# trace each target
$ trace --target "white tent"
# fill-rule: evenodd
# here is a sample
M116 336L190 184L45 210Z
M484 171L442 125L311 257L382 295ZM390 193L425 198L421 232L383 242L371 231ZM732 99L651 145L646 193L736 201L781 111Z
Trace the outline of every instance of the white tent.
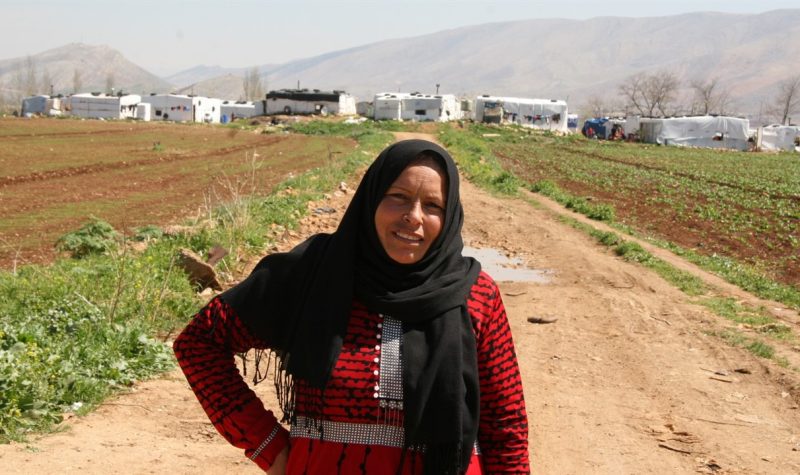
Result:
M269 115L280 114L289 114L356 115L356 101L354 97L343 91L336 90L328 91L301 89L284 89L268 92L266 96L266 108L265 113Z
M248 101L240 101L236 102L232 101L223 101L221 108L221 120L223 123L231 121L237 118L246 118L253 117L257 115L263 115L263 107L258 107L258 104ZM259 109L261 109L262 114L259 114Z
M771 126L759 127L757 133L756 145L759 150L768 151L794 151L797 138L800 133L800 127L794 126L770 125Z
M68 102L68 109L73 116L85 118L110 119L129 119L136 118L137 106L141 101L141 96L133 94L120 96L91 93L81 93L70 96L67 100Z
M183 122L198 122L219 123L222 101L218 99L199 96L193 96L170 94L155 94L142 98L142 102L151 104L152 110L152 120L165 120Z
M539 129L556 130L564 132L568 132L568 106L564 100L505 97L484 95L476 98L475 103L475 120L479 122L488 122L513 123L528 127Z
M373 103L373 116L375 120L405 120L428 121L445 121L461 119L463 114L461 104L453 94L434 94L406 93L400 92L396 93L384 92L375 95Z
M689 146L712 148L723 148L741 150L749 150L749 123L748 119L722 116L696 116L694 117L657 118L644 118L640 119L639 136L641 141L666 145Z
M142 102L142 103L137 104L136 119L146 121L151 121L151 104Z
M410 96L409 94L403 93L379 93L375 95L373 103L374 120L402 120L402 100Z
M452 120L456 120L461 118L461 107L455 96L451 94L433 95L429 95L413 93L401 99L401 119L406 120L429 121L437 121L442 122Z

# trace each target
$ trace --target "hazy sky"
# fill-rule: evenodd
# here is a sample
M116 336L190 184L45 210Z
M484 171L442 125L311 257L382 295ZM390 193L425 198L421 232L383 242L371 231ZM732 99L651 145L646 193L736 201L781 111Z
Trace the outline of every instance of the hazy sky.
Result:
M733 13L756 13L785 8L800 8L800 0L560 0L542 1L500 0L347 0L295 0L291 1L237 0L0 0L0 60L34 54L70 43L105 44L120 51L126 58L153 73L165 76L200 64L239 67L280 63L392 38L410 37L468 25L536 18L560 18L583 19L599 16L664 16L696 11L713 11Z

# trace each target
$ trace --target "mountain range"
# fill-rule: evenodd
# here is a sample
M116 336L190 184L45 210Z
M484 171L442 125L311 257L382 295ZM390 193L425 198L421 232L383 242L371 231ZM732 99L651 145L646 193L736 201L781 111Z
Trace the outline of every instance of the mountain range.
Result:
M387 40L278 65L257 63L265 90L297 87L345 90L366 101L379 91L438 92L471 96L479 94L566 99L574 110L591 99L619 103L618 85L634 74L668 71L681 78L680 99L690 100L690 81L719 78L719 86L729 93L735 110L755 114L774 98L779 83L800 73L800 8L755 14L732 14L705 12L651 18L601 17L586 20L538 19L468 26L415 37ZM73 44L31 56L39 71L49 71L57 92L70 92L75 70L81 70L84 90L102 89L112 75L118 89L139 93L171 91L215 96L225 99L239 99L243 94L242 78L250 68L225 68L203 65L163 78L150 74L109 47ZM26 63L26 58L0 59L0 82L8 90Z

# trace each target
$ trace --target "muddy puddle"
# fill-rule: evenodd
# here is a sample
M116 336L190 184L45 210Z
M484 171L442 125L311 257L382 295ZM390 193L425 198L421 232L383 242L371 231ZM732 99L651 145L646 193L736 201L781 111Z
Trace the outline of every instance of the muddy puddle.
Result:
M521 259L508 257L497 250L492 248L474 248L465 246L462 252L463 255L473 257L481 262L483 270L486 272L496 281L549 283L552 272L545 270L527 268Z

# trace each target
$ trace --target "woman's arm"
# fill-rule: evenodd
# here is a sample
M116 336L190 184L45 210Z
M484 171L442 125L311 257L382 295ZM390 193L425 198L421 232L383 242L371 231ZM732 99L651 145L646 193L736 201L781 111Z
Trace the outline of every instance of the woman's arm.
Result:
M486 473L521 474L530 474L528 450L528 425L522 384L511 332L500 293L495 283L483 273L478 280L479 293L473 290L473 304L482 316L478 340L478 362L480 385L480 415L478 439Z
M174 352L191 388L216 429L232 445L245 450L245 455L267 471L275 462L274 473L281 473L281 461L285 462L285 451L288 444L288 431L281 426L271 411L266 410L260 400L246 384L235 365L234 353L245 352L252 348L265 348L264 344L249 332L230 306L220 299L215 298L197 314L177 338L173 345Z

